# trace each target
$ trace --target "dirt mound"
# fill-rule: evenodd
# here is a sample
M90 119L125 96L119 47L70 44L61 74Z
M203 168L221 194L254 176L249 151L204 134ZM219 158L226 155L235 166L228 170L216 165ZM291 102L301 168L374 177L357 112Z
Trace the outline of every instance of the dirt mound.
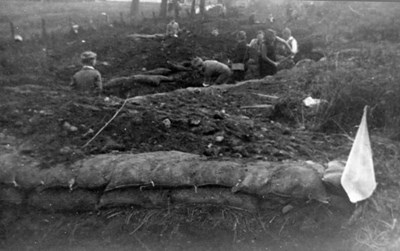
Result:
M273 108L275 102L267 97L272 94L280 95L286 88L276 83L256 82L242 86L223 88L198 89L194 88L158 95L151 95L139 102L133 100L126 105L111 123L87 147L82 148L90 139L115 113L123 103L119 98L106 99L102 97L83 97L64 90L46 87L24 86L6 88L7 98L21 101L16 104L10 101L0 107L3 127L18 137L23 137L25 142L20 142L19 151L39 159L47 166L62 162L71 162L90 154L106 153L113 151L127 151L135 153L164 150L176 150L218 157L224 156L239 157L248 157L253 156L273 161L287 159L318 159L314 152L316 146L310 144L309 135L300 130L294 130L273 120L276 113ZM252 105L269 104L269 106L254 109Z

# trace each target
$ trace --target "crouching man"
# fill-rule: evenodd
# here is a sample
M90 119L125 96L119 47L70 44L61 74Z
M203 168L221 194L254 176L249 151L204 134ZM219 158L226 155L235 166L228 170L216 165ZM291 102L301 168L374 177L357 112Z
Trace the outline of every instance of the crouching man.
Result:
M82 92L87 93L91 93L97 95L103 92L103 87L101 75L99 71L94 68L96 62L97 54L90 51L86 51L81 54L81 62L83 66L82 69L73 75L70 85L72 89Z
M201 58L197 57L193 59L191 63L194 68L204 73L204 79L203 86L205 87L210 86L212 83L217 85L224 84L228 83L232 75L230 68L226 65L215 60L207 60L203 61Z

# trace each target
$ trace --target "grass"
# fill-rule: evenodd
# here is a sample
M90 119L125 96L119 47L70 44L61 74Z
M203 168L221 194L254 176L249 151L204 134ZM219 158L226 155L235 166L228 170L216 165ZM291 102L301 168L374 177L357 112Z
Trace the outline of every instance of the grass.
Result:
M115 208L107 209L94 213L51 214L43 212L30 210L26 215L22 215L8 231L9 239L3 245L11 250L19 250L35 241L38 248L45 249L51 249L57 246L64 246L70 248L84 247L86 243L106 246L119 245L118 250L129 250L128 248L139 244L142 248L152 250L263 250L267 248L273 250L291 250L295 247L299 250L320 250L315 248L324 247L324 250L335 250L337 237L327 233L322 237L317 238L311 233L321 232L315 228L299 237L296 233L296 228L303 224L303 217L316 218L312 215L323 212L328 213L326 209L305 205L285 215L272 211L255 214L222 206L204 205L182 205L165 209ZM28 234L27 238L20 241L16 241L21 234ZM309 243L302 243L306 239Z
M10 28L9 21L13 22L15 26L16 32L26 38L36 34L40 34L41 30L41 19L43 18L46 22L46 26L48 31L68 32L70 28L69 25L70 20L84 27L89 25L89 20L92 19L96 25L104 25L106 18L101 14L104 12L108 14L110 22L120 21L120 13L122 13L126 23L129 19L130 2L108 2L104 1L88 2L71 2L23 1L0 1L0 37L10 37ZM145 17L151 17L153 12L158 13L159 7L159 3L141 3L140 7L141 11Z
M304 124L308 129L324 131L337 131L351 133L356 132L354 126L358 125L364 105L368 105L371 109L368 117L370 129L379 131L391 138L397 138L399 133L397 129L400 125L400 107L398 103L399 95L397 81L400 77L397 67L400 61L397 56L400 52L400 45L382 41L378 44L371 42L365 41L354 43L350 45L357 53L337 58L342 54L337 52L329 54L327 60L317 63L305 68L296 68L278 73L278 75L286 78L293 83L290 89L290 93L285 101L287 112L298 125ZM301 107L301 100L305 98L305 93L315 98L326 100L327 104L322 105L318 110Z

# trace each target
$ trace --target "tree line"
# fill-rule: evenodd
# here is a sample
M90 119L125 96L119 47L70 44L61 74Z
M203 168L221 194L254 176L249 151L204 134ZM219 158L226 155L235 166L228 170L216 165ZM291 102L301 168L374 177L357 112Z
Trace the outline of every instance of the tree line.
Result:
M199 1L199 7L200 15L204 15L205 11L205 0L192 0L191 6L191 10L190 12L191 16L194 16L196 11L196 5ZM159 17L160 16L161 18L165 18L167 17L168 7L168 0L161 0ZM139 13L139 8L140 0L132 0L131 5L130 12L131 16L136 17ZM171 4L172 4L174 11L175 17L179 17L180 8L179 4L179 0L172 0Z

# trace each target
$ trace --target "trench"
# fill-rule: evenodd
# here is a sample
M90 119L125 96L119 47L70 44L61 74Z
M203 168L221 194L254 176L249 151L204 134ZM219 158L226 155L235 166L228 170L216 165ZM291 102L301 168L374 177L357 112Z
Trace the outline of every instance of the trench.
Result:
M30 140L40 144L35 150L25 142L16 144L2 136L4 150L0 157L0 196L1 218L0 244L10 250L18 250L26 248L67 250L82 248L92 250L126 249L149 250L227 250L261 249L284 250L296 248L300 250L314 250L324 246L335 248L345 233L340 229L350 216L353 208L343 196L333 195L321 180L324 166L295 159L310 159L309 136L271 120L286 119L276 111L277 101L273 94L286 91L276 80L256 80L244 85L232 85L203 89L199 76L172 70L166 77L172 76L174 81L153 81L142 83L125 78L116 80L116 87L108 88L106 94L118 96L109 100L71 95L63 91L22 85L8 90L21 96L40 93L40 99L45 97L56 104L64 102L63 106L38 108L37 114L33 111L34 125L47 125L33 130L31 118L22 119L17 126L5 118L11 129L14 125L19 132L29 123L25 136L31 134ZM95 131L118 110L124 98L132 97L129 103L102 135L83 151L79 147L87 142L91 135L84 136L91 128ZM69 131L64 121L77 128L77 132ZM43 133L54 137L44 141ZM10 106L1 107L9 114ZM147 71L148 76L161 76ZM36 159L30 155L45 157ZM268 106L253 108L260 104Z

